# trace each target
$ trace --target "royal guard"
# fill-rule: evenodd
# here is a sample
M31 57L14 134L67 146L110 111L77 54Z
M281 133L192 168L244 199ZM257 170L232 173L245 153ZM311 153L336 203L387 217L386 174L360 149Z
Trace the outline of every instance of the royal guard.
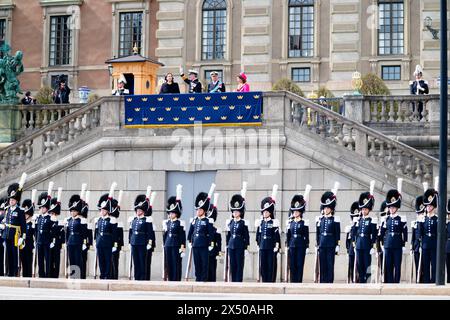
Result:
M81 274L80 277L82 279L86 279L87 271L87 267L88 253L90 248L93 244L93 232L91 224L87 224L86 236L84 240L83 239L82 252L82 256L81 254L82 260ZM81 217L87 220L88 218L89 209L90 191L88 190L85 194L85 198L82 198L83 202L83 207L80 213Z
M50 278L58 278L60 273L61 250L65 241L64 223L59 221L58 218L61 213L61 202L62 188L58 188L57 198L52 198L50 202L50 208L48 212L51 216L51 221L53 222L51 234L52 234L52 239L50 245Z
M114 191L118 183L113 182L110 189L109 193L102 195L99 199L97 207L100 211L100 217L96 218L95 223L95 228L94 237L96 244L96 251L100 273L100 279L111 279L111 271L112 253L114 249L114 243L116 243L117 233L117 220L109 215L113 210L113 201Z
M145 216L147 219L147 223L151 224L150 225L150 229L152 230L150 236L152 241L150 247L147 246L146 249L145 274L145 280L151 280L151 270L152 258L154 250L156 246L156 239L153 224L153 219L152 215L153 213L153 209L154 199L156 195L156 192L150 192L152 187L148 187L151 189L147 190L147 194L151 195L146 197L149 199L149 205L147 211L145 212Z
M24 242L26 238L26 220L24 212L20 207L20 204L23 187L27 176L24 172L21 177L19 183L14 183L9 186L7 190L8 203L9 205L6 209L5 217L0 227L3 231L2 236L5 246L6 253L7 273L9 277L19 276L19 248Z
M335 216L334 217L337 199L337 193L339 186L339 182L335 182L334 190L325 192L322 196L320 202L321 207L323 210L323 216L316 218L316 239L319 255L320 277L320 283L333 283L334 279L334 271L335 255L339 255L340 245L340 218Z
M402 198L401 194L402 182L402 178L398 178L397 189L392 189L388 191L386 198L386 205L389 211L389 215L387 218L380 231L381 236L384 240L383 252L385 265L384 264L385 283L400 283L401 277L401 266L403 253L407 239L408 234L406 218L399 216L398 211L401 207L401 202Z
M228 274L230 273L231 282L243 282L243 275L245 258L246 252L248 255L248 248L250 244L248 225L247 221L244 220L245 212L245 199L247 188L247 182L244 181L240 194L236 194L232 196L230 202L231 220L227 218L226 227L227 232L226 237L226 250L224 279L229 282Z
M423 71L421 66L420 65L416 65L415 71L414 73L415 79L414 81L410 81L410 94L413 95L420 95L427 94L429 93L429 89L428 82L423 79ZM416 110L416 106L419 120L423 119L423 108L424 104L421 100L420 102L417 102L413 103L413 111L415 114Z
M122 222L117 222L116 238L113 247L112 252L111 275L111 279L119 280L119 268L120 252L124 245L124 230ZM120 214L120 204L122 200L123 195L123 191L121 189L119 192L118 200L112 198L112 211L110 214L110 216L118 221Z
M368 279L371 275L370 271L372 258L371 257L375 252L377 236L377 219L369 216L371 211L372 211L375 203L374 194L375 181L372 180L370 184L370 191L362 193L359 198L358 206L361 213L361 217L357 221L353 229L353 241L355 241L356 256L355 256L358 274L359 283L367 283Z
M20 252L20 258L22 266L22 277L32 277L33 269L33 260L34 238L34 234L35 234L33 217L34 213L34 206L37 190L33 189L31 199L25 199L22 204L22 209L24 210L26 221L26 235L25 242Z
M82 199L85 195L87 184L82 185L81 195L75 194L70 197L68 205L68 210L71 216L66 219L65 229L66 241L67 257L66 257L68 265L65 264L67 275L67 277L74 278L81 278L82 266L82 254L84 242L87 236L87 219L82 217L81 213L84 203Z
M276 278L276 263L277 253L279 252L281 240L280 241L279 222L275 217L275 204L278 185L274 185L273 188L271 197L264 198L261 202L261 212L262 218L255 221L256 233L256 240L259 250L259 271L262 282L275 282Z
M309 249L309 221L304 219L304 215L308 201L309 203L309 197L311 186L307 184L304 195L294 195L291 201L290 210L292 219L287 223L286 242L286 247L288 251L288 255L290 274L290 281L293 283L303 283L303 274L305 257Z
M191 93L202 93L202 85L200 81L198 79L198 71L194 70L188 70L189 74L187 78L184 73L183 68L180 67L180 75L186 84L188 84L189 88L188 92Z
M186 241L185 222L180 219L182 212L182 204L181 200L182 192L182 185L177 185L176 192L176 196L171 196L168 200L166 211L168 215L168 219L163 221L163 251L164 255L163 260L163 279L166 279L170 281L181 281L182 267L182 259L185 254Z
M147 252L151 250L155 241L155 236L152 223L152 216L144 216L149 209L150 205L150 197L156 193L151 194L151 189L147 188L147 194L138 195L135 200L134 204L134 208L136 215L129 220L129 242L131 246L131 251L134 267L134 280L146 280L146 260Z
M214 193L214 197L212 202L210 203L210 207L207 214L208 221L213 225L214 233L213 240L214 246L209 252L208 273L208 277L207 282L216 282L217 260L221 252L222 240L221 234L221 230L214 225L217 219L217 206L219 195L219 193Z
M5 263L5 252L4 247L3 230L5 229L1 229L2 224L4 223L5 213L6 210L8 206L8 202L6 198L0 198L0 276L4 276L5 274L5 269L4 271Z
M450 283L450 198L447 203L447 213L446 232L447 236L446 247L446 258L447 278L447 283Z
M419 267L419 263L421 264L420 254L422 249L420 240L420 225L424 220L424 216L426 208L423 203L423 195L421 195L416 198L415 203L416 220L411 222L411 258L413 259L415 268L416 283L423 283L423 268ZM428 188L428 183L424 182L424 193ZM420 269L420 276L418 273ZM413 271L410 273L413 274ZM410 280L412 281L412 277Z
M385 282L384 271L385 261L385 257L383 253L384 241L384 239L381 234L381 231L386 222L386 219L389 214L389 211L387 207L386 202L384 199L380 206L379 213L379 220L378 227L377 242L376 247L377 245L378 263L378 269L379 277L382 277L382 279L376 279Z
M196 281L201 282L199 281L205 282L208 278L209 249L214 249L214 236L215 232L213 226L206 217L206 213L209 207L212 195L216 184L212 184L209 193L201 192L196 196L195 203L196 216L193 220L191 217L190 227L187 238L191 247L195 270Z
M425 210L426 214L423 223L419 223L420 236L420 240L422 247L422 256L423 282L426 283L435 283L436 279L436 264L437 242L438 218L436 214L436 209L438 205L438 176L435 179L435 189L431 188L426 190L423 197L423 203L426 208Z
M38 264L38 268L39 272L38 274L40 278L50 278L50 245L52 238L52 232L54 223L51 219L50 213L48 211L50 208L50 203L52 198L53 180L49 184L48 191L40 194L38 201L39 214L36 220L35 231L36 245Z
M352 237L354 228L356 224L356 222L360 217L359 204L358 200L352 203L350 210L350 224L345 227L346 239L346 248L348 256L348 266L347 279L347 283L352 283L355 279L355 247L354 242Z

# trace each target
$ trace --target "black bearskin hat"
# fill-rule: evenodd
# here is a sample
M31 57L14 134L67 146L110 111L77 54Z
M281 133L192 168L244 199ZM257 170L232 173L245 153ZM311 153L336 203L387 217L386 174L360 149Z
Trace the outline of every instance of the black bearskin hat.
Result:
M38 208L44 207L45 208L49 209L50 207L51 196L50 198L47 192L43 192L39 195L38 200Z
M175 196L171 196L168 200L166 211L168 214L173 213L175 213L176 214L179 219L182 213L182 204L180 200L177 200Z
M119 218L120 213L120 209L119 204L117 199L113 199L111 200L112 206L112 211L110 213L111 216L117 218Z
M423 201L423 196L417 196L415 202L415 210L417 214L419 214L424 213L425 209L425 207Z
M370 210L370 211L373 209L375 200L373 196L373 195L370 194L370 192L364 192L360 194L360 195L358 203L360 209L366 208Z
M113 211L112 204L112 199L109 198L109 194L107 193L105 194L104 194L99 198L98 205L97 205L99 210L102 209L104 209L110 213Z
M201 209L202 209L206 212L207 212L210 205L210 199L208 198L208 194L204 192L200 192L197 196L194 205L196 210Z
M385 216L387 213L386 208L387 210L386 200L385 200L381 203L380 210L380 214L381 216Z
M360 202L356 201L352 203L350 210L350 216L351 218L358 217L360 215L359 208L359 203Z
M145 194L141 194L137 196L134 203L134 209L136 212L139 208L140 209L146 213L147 213L149 206L149 202L147 199Z
M24 209L24 213L31 216L34 214L34 207L32 203L31 199L25 199L22 203L21 207Z
M57 198L52 198L50 201L50 210L49 208L48 213L55 213L56 215L60 215L61 211L61 205L57 200Z
M336 206L336 197L334 193L330 191L326 191L322 196L320 202L322 210L323 209L327 207L328 207L334 211Z
M438 204L438 193L435 189L431 188L427 190L426 190L424 194L423 201L424 206L431 205L436 208Z
M83 202L80 197L79 195L75 194L74 196L73 194L69 200L68 209L70 211L75 211L79 213L81 213L83 206Z
M232 196L230 202L230 210L231 212L235 211L239 211L241 213L240 217L243 218L244 218L245 212L245 199L240 194L236 194Z
M394 189L392 189L388 191L386 198L386 205L389 209L389 207L393 207L400 208L401 206L401 201L402 197L398 190Z
M268 211L270 214L270 216L273 220L275 217L275 201L270 197L265 197L261 202L261 213L265 212L263 211Z
M302 213L304 213L305 212L306 202L303 196L304 195L294 195L294 196L291 201L290 210L290 212L299 211Z
M13 199L17 200L20 204L21 199L22 191L20 188L18 183L14 183L9 186L7 191L8 197L8 199Z

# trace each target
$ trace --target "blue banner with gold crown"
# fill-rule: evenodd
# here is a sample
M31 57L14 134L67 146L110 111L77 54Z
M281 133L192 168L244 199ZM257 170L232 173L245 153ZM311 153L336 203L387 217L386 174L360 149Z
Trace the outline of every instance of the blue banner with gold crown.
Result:
M187 127L192 126L197 122L202 122L202 125L209 126L239 126L252 125L256 126L261 125L262 121L261 117L262 109L262 92L248 92L244 93L234 92L228 93L176 94L154 95L137 95L125 97L125 127L130 128L161 127Z

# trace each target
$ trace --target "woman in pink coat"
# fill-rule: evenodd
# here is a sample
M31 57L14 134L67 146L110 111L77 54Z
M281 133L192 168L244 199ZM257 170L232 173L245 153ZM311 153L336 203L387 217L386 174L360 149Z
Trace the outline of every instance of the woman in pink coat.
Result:
M247 76L244 74L246 73L241 72L237 77L238 86L236 91L239 92L248 92L250 91L250 87L248 83L247 82Z

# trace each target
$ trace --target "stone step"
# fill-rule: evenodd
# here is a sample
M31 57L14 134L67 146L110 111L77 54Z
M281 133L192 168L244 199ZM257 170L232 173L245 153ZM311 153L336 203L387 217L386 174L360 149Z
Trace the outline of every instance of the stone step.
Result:
M217 282L213 283L184 281L180 282L147 281L141 282L125 280L98 280L88 279L84 280L52 279L24 278L14 278L0 277L0 287L9 287L53 289L88 290L115 291L136 291L159 292L200 293L213 293L260 294L267 294L286 295L295 294L299 295L306 294L354 295L401 295L416 296L433 295L450 296L450 286L437 286L433 284L341 284L337 283L331 284L322 284L304 283L300 284L286 283L253 283L249 282L239 283L231 283Z

